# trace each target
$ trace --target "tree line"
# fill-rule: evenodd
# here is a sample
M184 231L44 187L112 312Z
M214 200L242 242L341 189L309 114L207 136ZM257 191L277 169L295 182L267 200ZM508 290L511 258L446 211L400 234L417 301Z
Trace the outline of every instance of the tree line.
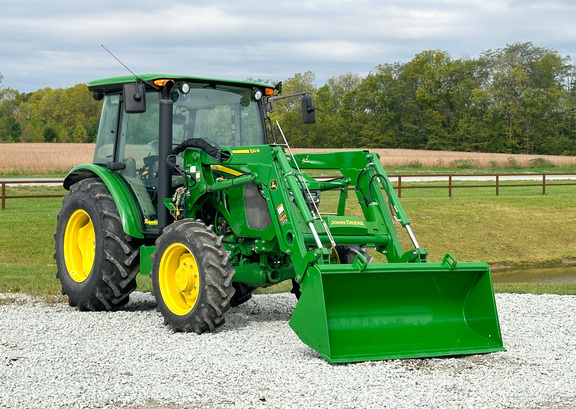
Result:
M282 125L293 147L342 148L397 148L540 154L576 155L576 66L569 56L562 56L554 50L536 46L531 43L515 43L499 49L485 51L477 58L452 58L446 51L430 50L421 52L408 62L378 65L365 77L351 72L330 78L321 87L315 86L315 76L313 72L298 73L283 82L283 94L306 90L313 94L318 120L314 125L302 125L299 105L291 100L277 101L273 115ZM30 93L23 93L7 88L0 89L0 142L93 142L96 136L101 103L93 100L84 83L65 89L43 89Z
M10 88L0 88L0 142L94 142L97 133L101 103L93 99L85 84L78 84L73 87L64 89L60 88L56 89L46 88L29 93L22 93ZM0 85L3 77L0 74Z
M311 127L298 124L298 107L288 105L277 110L282 119L283 127L293 131L289 138L293 146L333 148L366 147L542 154L576 155L576 67L569 56L563 57L553 50L535 46L531 43L517 43L498 49L485 51L476 59L466 58L454 59L446 51L430 50L419 53L410 62L379 65L365 77L350 73L331 78L320 89L314 86L314 73L297 74L283 83L284 93L306 89L314 94L317 111L317 123Z

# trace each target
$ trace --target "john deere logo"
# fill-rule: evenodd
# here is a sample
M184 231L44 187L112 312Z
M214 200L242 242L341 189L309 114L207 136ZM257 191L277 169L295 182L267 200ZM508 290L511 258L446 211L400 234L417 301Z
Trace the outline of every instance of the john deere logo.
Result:
M272 179L270 183L270 189L273 191L277 190L278 186L278 183L276 179Z
M331 220L330 223L331 226L342 225L365 226L363 221L355 220Z

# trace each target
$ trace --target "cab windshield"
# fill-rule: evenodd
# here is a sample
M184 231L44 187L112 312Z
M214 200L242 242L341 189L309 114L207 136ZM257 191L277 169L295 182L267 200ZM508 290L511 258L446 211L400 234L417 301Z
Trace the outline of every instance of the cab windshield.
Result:
M173 94L174 103L173 112L173 145L175 146L189 138L200 138L217 147L232 147L262 144L266 142L258 104L252 97L252 90L248 88L225 86L210 86L206 84L195 84L187 95L175 90ZM159 116L159 99L157 91L151 90L146 94L146 111L137 114L126 113L119 109L119 94L107 95L104 102L94 162L104 164L113 160L121 162L130 156L141 162L144 157L150 154L157 156ZM120 114L120 125L119 129L120 143L116 144L117 121Z
M105 165L110 162L122 163L123 167L117 172L130 187L139 205L144 231L154 231L157 216L158 154L159 128L159 96L157 91L151 90L146 93L146 111L139 113L126 113L122 107L122 101L118 93L105 95L94 159L94 163ZM217 147L231 147L257 145L265 143L262 119L258 104L252 97L252 88L202 84L193 84L189 93L183 94L174 89L172 96L173 102L173 147L190 138L200 138Z
M252 90L248 88L229 87L221 86L216 87L203 85L204 86L192 88L188 94L179 94L174 106L173 133L173 142L178 143L190 138L201 138L215 146L228 146L233 147L237 146L256 145L264 143L263 131L257 103L252 97Z

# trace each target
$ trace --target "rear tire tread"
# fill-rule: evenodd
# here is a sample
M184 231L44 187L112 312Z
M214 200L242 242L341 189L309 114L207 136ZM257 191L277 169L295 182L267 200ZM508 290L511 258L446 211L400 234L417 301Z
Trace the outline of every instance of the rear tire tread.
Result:
M136 276L139 270L139 255L140 241L125 234L122 227L121 220L112 197L104 183L99 178L88 178L80 181L71 186L70 191L63 199L62 208L57 216L57 230L54 236L56 243L56 251L54 255L58 268L56 276L62 283L62 293L69 296L69 304L79 309L92 311L117 309L127 303L129 295L136 287ZM70 214L78 209L83 209L88 213L94 225L96 237L96 255L92 270L84 282L80 283L74 282L69 275L64 259L63 248L64 231Z

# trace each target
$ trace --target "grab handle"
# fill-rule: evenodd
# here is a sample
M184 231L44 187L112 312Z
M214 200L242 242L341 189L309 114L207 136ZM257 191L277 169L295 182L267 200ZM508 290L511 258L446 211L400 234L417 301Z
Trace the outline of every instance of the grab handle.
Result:
M457 263L457 261L455 257L452 254L448 253L444 256L444 257L443 261L441 263L442 265L450 270L452 270L456 267Z

